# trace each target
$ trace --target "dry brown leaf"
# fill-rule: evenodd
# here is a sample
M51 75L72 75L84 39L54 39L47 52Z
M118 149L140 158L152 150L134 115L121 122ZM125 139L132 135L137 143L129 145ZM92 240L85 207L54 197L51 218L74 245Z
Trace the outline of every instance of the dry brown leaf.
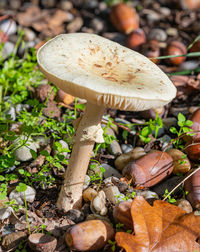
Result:
M126 252L195 252L200 252L200 245L195 241L200 235L200 216L196 216L192 213L186 215L185 211L176 206L160 200L156 200L153 206L151 206L145 201L143 197L137 196L133 201L131 208L131 213L134 225L134 230L135 234L133 235L123 232L118 232L115 238L118 245L126 250Z

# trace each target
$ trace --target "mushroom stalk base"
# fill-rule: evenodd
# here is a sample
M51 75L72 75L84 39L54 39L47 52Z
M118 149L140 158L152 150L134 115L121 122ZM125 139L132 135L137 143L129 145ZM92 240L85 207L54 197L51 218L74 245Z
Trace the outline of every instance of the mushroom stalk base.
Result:
M65 173L64 179L64 183L61 188L57 202L57 206L60 210L67 211L71 209L80 209L82 206L82 190L91 155L94 146L95 140L93 139L97 136L90 136L91 132L95 132L95 125L97 130L96 129L97 134L99 130L99 125L101 121L105 109L104 107L89 103L87 103L84 114L81 119L78 126L76 133L75 132L74 142L71 155L67 169Z

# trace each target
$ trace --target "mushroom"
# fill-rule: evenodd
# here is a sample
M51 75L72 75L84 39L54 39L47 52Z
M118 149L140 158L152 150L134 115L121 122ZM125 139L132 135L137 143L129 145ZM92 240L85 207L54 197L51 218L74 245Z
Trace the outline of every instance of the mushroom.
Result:
M58 208L67 211L73 208L80 208L82 204L82 188L95 141L99 143L103 142L103 131L100 125L106 107L122 110L137 111L145 110L162 106L170 102L176 96L176 88L166 75L153 63L144 56L134 51L102 37L97 35L84 33L71 33L69 34L61 34L50 40L40 48L37 54L38 63L41 70L49 80L63 91L76 97L82 98L87 100L86 108L76 130L72 151L68 166L65 173L64 183L59 194L57 204Z

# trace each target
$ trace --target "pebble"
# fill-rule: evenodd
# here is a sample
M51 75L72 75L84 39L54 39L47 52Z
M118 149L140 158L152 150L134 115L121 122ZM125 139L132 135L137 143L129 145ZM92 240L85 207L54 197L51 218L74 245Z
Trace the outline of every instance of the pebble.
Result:
M84 219L84 215L80 210L76 209L72 209L68 211L67 210L66 217L68 218L74 222L77 223L82 222Z
M163 126L161 129L160 127L157 133L157 137L160 137L164 135L165 133L165 129ZM152 134L155 138L155 131L156 130L152 131Z
M85 1L85 3L84 7L87 9L94 9L98 7L98 1L96 0L88 0L90 1Z
M181 71L188 70L192 70L198 67L199 66L199 62L194 60L192 61L186 61L182 63L179 67L180 72Z
M102 32L105 26L105 24L103 20L99 18L96 18L92 19L89 25L92 29L94 29L95 32L98 33Z
M95 196L97 195L97 191L94 189L90 187L88 187L85 191L84 189L82 196L85 202L92 201Z
M27 236L25 232L21 231L20 232L16 232L12 233L9 234L4 236L2 239L2 245L6 252L7 251L12 251L16 249L17 249L18 246L21 241L26 239Z
M106 206L106 196L104 192L104 191L100 190L102 191L98 192L97 196L93 199L90 205L90 208L93 213L96 214L96 213L102 215L106 215L108 211L107 207Z
M86 175L84 180L83 189L83 190L87 189L88 185L89 187L90 181L90 177L87 175Z
M73 7L73 5L70 1L66 0L61 0L60 4L60 8L63 10L68 11L72 9Z
M152 29L150 32L149 37L150 40L155 40L163 42L166 41L167 37L167 35L165 31L161 29L157 28L156 29Z
M163 15L168 17L171 13L171 10L169 8L165 7L160 7L160 13L163 14Z
M184 210L185 211L187 212L185 213L189 213L193 212L193 209L189 201L185 199L179 199L181 200L177 200L175 204L180 208Z
M7 58L11 53L13 53L15 47L14 43L8 41L4 43L4 46L2 51L2 55L3 59Z
M66 31L69 33L73 33L79 31L83 25L83 19L80 17L75 17L74 20L71 21L66 27Z
M112 144L109 144L108 149L109 153L113 155L117 155L122 153L121 147L119 143L117 142L119 141L114 140L110 143ZM110 128L108 128L107 127L106 132L109 136L112 136L116 138L115 132Z
M147 154L146 153L142 147L137 147L135 148L129 152L128 153L124 153L116 158L115 163L114 161L115 167L118 169L116 170L122 171L125 166L130 162L143 156Z
M117 186L107 186L109 187L105 187L103 190L106 196L107 200L113 204L116 204L124 200L122 199L125 198L125 195L120 193L120 192Z
M131 151L132 149L133 151L133 146L130 144L121 144L121 148L123 153L127 153Z
M104 174L103 172L103 177L106 178L113 176L119 178L123 177L122 176L116 169L109 165L105 163L102 163L101 165L105 170Z
M105 221L110 222L109 218L105 216L103 216L96 214L89 214L89 216L88 214L85 220L85 221L92 220L101 220Z
M35 150L33 151L37 152L37 149L38 145L34 142L33 141L30 137L29 139L26 143L27 146L22 146L17 149L14 151L15 159L19 161L28 161L32 159L32 155L31 154L30 149ZM14 142L14 143L16 146L19 145L19 139L16 139ZM20 138L20 140L25 140L26 138L26 137L22 135Z
M41 0L41 2L42 6L46 8L50 8L55 7L56 3L56 0Z
M170 149L166 151L172 158L174 164L173 173L178 175L179 174L184 174L188 172L191 168L191 165L189 160L186 155L186 154L181 151L177 149Z
M9 200L11 201L11 200L15 199L18 204L20 205L24 205L24 195L25 193L25 197L27 202L31 202L31 204L34 200L36 195L36 193L35 189L27 185L27 188L25 192L19 192L15 189L12 191L11 192L9 196Z
M17 31L17 25L15 21L13 20L7 20L9 19L2 21L0 25L0 30L1 30L9 36L16 33Z
M103 181L106 187L107 186L114 185L116 182L118 184L120 182L119 178L112 176L110 177L109 177L103 180Z
M171 137L165 134L165 136L164 134L161 138L157 139L161 142L162 146L162 150L165 150L166 146L168 148L166 149L172 148L172 144L170 144L172 139L171 138Z
M8 218L13 212L13 211L12 207L4 207L6 208L1 208L0 211L0 220L4 220Z
M148 14L147 15L147 19L152 22L159 21L161 17L159 16L161 15L151 10L152 11Z
M28 28L23 28L24 32L24 40L27 41L31 41L35 40L36 36L35 32Z
M167 29L166 32L168 36L177 36L178 34L178 32L176 28L173 28L171 27Z
M162 119L164 127L167 129L165 130L169 130L172 126L176 126L177 124L177 119L174 117L170 117Z
M67 143L63 140L59 140L58 143L60 143L63 149L69 149L69 147ZM64 151L65 152L60 152L59 154L61 154L65 156L65 158L69 157L69 153ZM58 150L54 150L53 153L53 155L57 155L58 153Z
M59 119L61 115L61 109L57 106L55 102L53 101L48 100L46 104L46 106L43 110L43 113L46 117L55 118Z
M157 199L159 198L157 194L157 193L154 192L149 190L137 190L136 192L136 196L142 196L146 199L154 198Z
M13 121L17 120L16 119L16 115L15 108L11 106L5 113L5 115L9 116L9 120L10 119Z

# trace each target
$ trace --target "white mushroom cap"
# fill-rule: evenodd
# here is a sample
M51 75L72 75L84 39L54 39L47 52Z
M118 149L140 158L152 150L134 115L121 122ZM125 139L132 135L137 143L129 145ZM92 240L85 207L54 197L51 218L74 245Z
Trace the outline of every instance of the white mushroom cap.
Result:
M66 92L77 97L83 98L92 103L122 110L139 111L159 107L168 103L176 96L176 88L166 75L152 62L144 56L136 52L109 40L94 34L78 33L72 33L70 34L62 34L50 40L43 46L39 50L37 56L39 65L41 70L50 81Z

